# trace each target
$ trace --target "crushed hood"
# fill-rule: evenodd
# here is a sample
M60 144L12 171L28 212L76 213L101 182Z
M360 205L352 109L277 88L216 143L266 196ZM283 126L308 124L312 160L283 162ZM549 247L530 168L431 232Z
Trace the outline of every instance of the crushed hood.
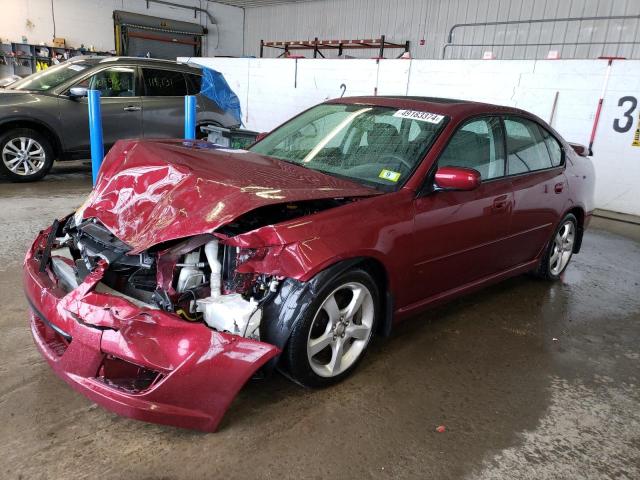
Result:
M173 141L120 141L113 147L105 159L95 188L76 214L77 218L96 218L116 236L139 252L161 242L211 232L256 208L272 204L316 199L371 196L379 193L374 189L291 164L245 151L218 149L204 142Z

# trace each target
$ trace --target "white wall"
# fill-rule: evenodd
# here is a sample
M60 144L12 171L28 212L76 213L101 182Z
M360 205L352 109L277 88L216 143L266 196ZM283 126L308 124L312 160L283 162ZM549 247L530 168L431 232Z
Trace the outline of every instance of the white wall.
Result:
M208 28L209 32L203 45L204 55L242 55L243 47L243 9L201 0L171 0L175 2L190 6L206 7L216 20L217 26L210 25L207 15L199 13L195 19L193 10L150 3L147 10L145 0L53 0L56 28L55 36L65 38L68 45L76 47L93 45L98 51L109 51L114 49L113 10L120 10L200 24ZM42 43L50 44L53 37L52 4L51 0L1 0L0 13L0 36L3 42L10 41L20 41L23 35L27 37L29 43ZM27 20L32 23L33 27L27 26Z
M268 131L304 109L330 98L339 97L342 92L340 85L346 84L346 95L388 94L451 97L515 106L532 112L548 121L556 91L559 97L553 126L569 141L587 145L607 68L607 62L601 60L517 61L405 60L315 60L202 58L195 60L221 72L240 98L245 126L260 131ZM595 142L593 161L597 172L596 207L640 216L640 146L632 146L635 130L640 127L640 61L615 61L613 65ZM613 129L615 118L624 126L627 122L623 114L630 106L630 102L618 107L619 100L627 95L636 98L638 105L632 113L632 127L622 134Z

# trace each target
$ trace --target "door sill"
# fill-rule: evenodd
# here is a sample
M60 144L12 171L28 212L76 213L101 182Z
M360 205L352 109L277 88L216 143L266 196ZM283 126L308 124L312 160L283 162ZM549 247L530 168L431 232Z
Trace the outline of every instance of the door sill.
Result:
M487 276L461 286L450 289L396 310L395 315L395 322L399 320L463 295L479 290L491 284L499 282L503 280L532 270L537 264L540 259L536 259L516 266L492 275Z

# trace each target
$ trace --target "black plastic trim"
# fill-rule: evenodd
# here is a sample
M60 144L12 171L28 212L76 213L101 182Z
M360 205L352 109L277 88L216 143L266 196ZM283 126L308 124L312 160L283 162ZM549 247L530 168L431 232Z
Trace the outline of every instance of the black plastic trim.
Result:
M39 319L57 333L63 337L68 341L72 341L72 336L57 326L52 323L37 309L32 301L25 291L25 296L28 302L30 307Z

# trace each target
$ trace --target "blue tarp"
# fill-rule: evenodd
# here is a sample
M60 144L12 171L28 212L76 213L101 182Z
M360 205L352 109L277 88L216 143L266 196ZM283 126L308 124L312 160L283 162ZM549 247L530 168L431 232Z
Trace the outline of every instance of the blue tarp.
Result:
M201 86L201 94L216 102L222 110L230 114L240 123L242 123L242 115L240 102L237 96L230 87L222 74L219 72L209 68L203 67L203 78Z

